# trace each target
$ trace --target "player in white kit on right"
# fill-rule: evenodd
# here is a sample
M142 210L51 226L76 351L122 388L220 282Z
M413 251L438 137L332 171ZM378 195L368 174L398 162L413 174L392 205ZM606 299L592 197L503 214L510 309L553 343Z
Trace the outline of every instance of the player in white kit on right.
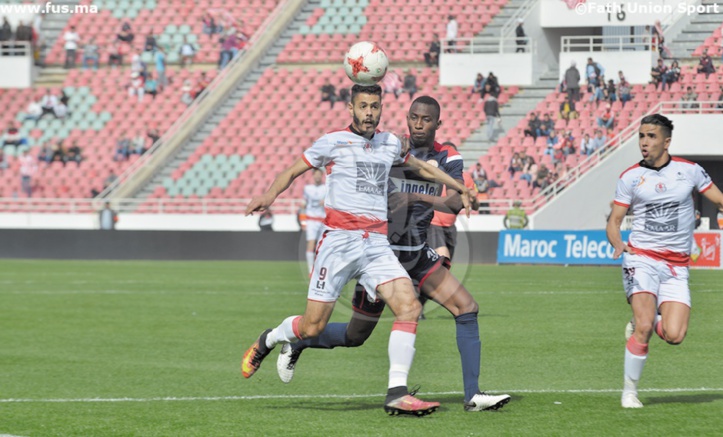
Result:
M382 112L382 91L380 87L354 85L348 108L353 121L349 127L323 136L292 165L280 173L265 193L252 199L245 212L264 211L300 175L312 168L327 168L327 186L325 232L317 247L317 254L308 290L306 309L303 316L290 316L275 328L265 330L244 354L241 367L243 376L248 379L256 372L264 359L278 343L290 343L317 336L324 330L343 287L352 279L357 279L365 288L371 301L380 296L394 312L395 319L389 339L388 352L390 364L388 389L384 409L390 414L408 414L420 416L433 413L440 403L421 401L408 392L407 379L414 358L417 322L421 308L409 276L391 250L387 237L387 185L391 165L405 165L417 170L421 176L459 191L468 213L472 196L467 188L442 171L402 151L400 139L389 133L376 131Z
M306 224L306 238L307 242L306 253L306 257L309 274L312 272L315 256L316 244L321 238L324 226L323 223L326 216L324 205L324 201L326 196L326 187L323 181L323 172L316 167L313 171L314 184L309 184L304 187L303 196L305 204Z
M689 321L691 301L688 285L688 269L695 219L692 192L696 190L723 210L723 195L700 165L670 155L668 151L673 128L672 121L661 115L655 114L643 118L639 132L639 145L643 159L622 173L618 181L613 208L607 226L607 237L614 249L615 260L623 254L623 285L634 316L626 330L627 340L624 363L624 385L621 402L623 408L643 408L637 396L637 388L647 356L649 340L654 332L669 344L679 345L685 337ZM622 241L620 226L629 208L634 214L633 228L627 244Z

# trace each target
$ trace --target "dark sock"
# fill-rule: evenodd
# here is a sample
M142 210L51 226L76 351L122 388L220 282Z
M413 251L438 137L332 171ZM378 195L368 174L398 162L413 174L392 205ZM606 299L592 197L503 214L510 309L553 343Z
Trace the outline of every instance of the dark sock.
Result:
M389 388L387 394L386 398L385 403L388 403L396 399L406 395L408 394L408 390L407 386L399 386L397 387Z
M465 397L465 401L469 401L473 396L479 392L479 383L481 344L479 337L479 330L477 317L477 313L466 313L455 317L457 345L460 355L462 368Z
M306 348L313 348L332 349L338 346L348 346L346 334L348 323L329 323L318 337L301 340L291 345L294 350L302 350Z

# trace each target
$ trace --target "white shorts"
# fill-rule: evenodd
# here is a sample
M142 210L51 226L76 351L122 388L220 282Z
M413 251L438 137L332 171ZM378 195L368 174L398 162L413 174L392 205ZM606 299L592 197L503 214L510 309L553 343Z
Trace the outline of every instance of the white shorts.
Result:
M316 241L318 242L322 235L324 228L323 221L317 220L311 220L307 218L306 225L306 241Z
M644 256L624 253L622 267L623 284L628 301L633 294L642 293L652 294L656 297L658 306L665 302L678 302L691 307L690 293L688 284L689 272L688 267L674 266L662 261L655 260Z
M333 302L338 299L345 285L353 279L358 279L361 285L366 289L369 299L373 300L377 298L376 291L378 286L396 279L404 278L409 279L409 275L401 265L389 246L386 235L375 233L366 233L362 231L331 230L324 233L317 247L317 253L308 289L308 299L323 302Z

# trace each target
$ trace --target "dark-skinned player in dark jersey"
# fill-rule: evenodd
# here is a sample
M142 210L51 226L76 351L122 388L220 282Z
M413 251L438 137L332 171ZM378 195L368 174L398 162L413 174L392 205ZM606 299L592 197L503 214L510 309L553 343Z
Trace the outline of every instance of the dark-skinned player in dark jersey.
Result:
M391 246L402 265L416 283L423 297L434 300L448 310L455 318L457 343L461 359L464 388L464 410L470 411L497 410L510 401L510 395L489 395L479 390L481 343L479 338L478 305L466 288L449 272L449 259L440 256L426 244L427 232L435 209L456 214L462 209L461 197L456 193L441 198L442 187L400 167L393 167L390 173L389 194L389 223L388 236ZM290 383L302 351L307 348L357 347L362 345L375 328L385 306L382 301L369 301L363 287L357 285L353 301L353 314L349 323L329 323L319 337L282 346L276 369L283 382ZM414 100L407 115L411 155L437 166L462 184L464 164L461 156L453 147L442 145L435 141L436 132L441 125L439 103L430 96L421 96ZM389 414L405 414L401 409L386 408ZM387 395L394 398L394 392Z

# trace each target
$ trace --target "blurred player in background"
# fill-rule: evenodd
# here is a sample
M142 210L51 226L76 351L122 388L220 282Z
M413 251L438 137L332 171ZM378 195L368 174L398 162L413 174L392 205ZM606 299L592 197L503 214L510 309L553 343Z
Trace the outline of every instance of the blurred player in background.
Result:
M358 279L371 299L383 298L395 314L388 350L390 365L388 390L384 408L389 414L411 414L419 416L433 413L440 403L421 401L408 392L407 379L413 361L417 322L421 309L409 276L394 255L387 240L387 186L391 165L406 165L419 171L421 175L438 183L446 184L462 193L462 202L469 208L470 192L448 175L403 151L401 140L389 133L376 131L382 112L382 91L380 87L355 85L352 89L352 97L348 107L353 122L347 129L324 135L293 164L278 175L266 193L251 200L245 212L264 211L299 176L311 168L328 168L327 185L325 232L319 244L308 290L307 306L303 316L290 316L274 329L266 329L244 355L241 368L244 377L249 378L257 371L263 360L278 343L292 343L316 337L324 330L343 287L352 279Z
M306 253L306 257L309 274L312 272L315 255L315 250L317 242L321 237L323 229L323 224L325 217L324 201L326 194L326 187L323 182L323 172L319 169L313 169L313 184L309 184L304 187L303 193L306 223L306 238L307 242Z
M613 209L607 224L607 237L614 249L613 259L622 256L623 285L634 316L626 329L627 342L624 363L624 385L621 402L623 408L643 408L637 396L637 388L648 353L648 344L653 332L670 344L677 345L684 340L688 326L691 302L688 284L691 243L695 219L692 192L697 190L723 210L723 195L700 165L669 155L673 123L662 115L654 114L643 118L639 132L639 145L643 159L622 173L618 181ZM635 217L628 244L622 241L620 226L629 208Z
M481 346L477 316L479 306L466 288L449 272L449 259L438 255L427 243L427 231L434 213L434 208L455 214L461 210L460 196L455 193L441 198L442 186L428 181L425 177L400 167L393 167L390 174L389 187L389 220L388 239L400 263L418 285L421 293L444 306L455 318L457 343L462 363L464 394L464 410L469 411L496 410L510 401L510 395L488 395L480 391L479 382ZM352 301L354 311L350 323L332 323L316 338L285 345L282 349L277 364L277 370L283 382L291 382L300 353L307 347L330 349L338 346L355 347L362 345L376 326L385 306L383 301L376 299L358 284ZM410 137L411 155L445 171L461 185L464 167L462 158L455 148L437 143L434 138L441 124L439 102L428 96L421 96L412 103L407 118Z

